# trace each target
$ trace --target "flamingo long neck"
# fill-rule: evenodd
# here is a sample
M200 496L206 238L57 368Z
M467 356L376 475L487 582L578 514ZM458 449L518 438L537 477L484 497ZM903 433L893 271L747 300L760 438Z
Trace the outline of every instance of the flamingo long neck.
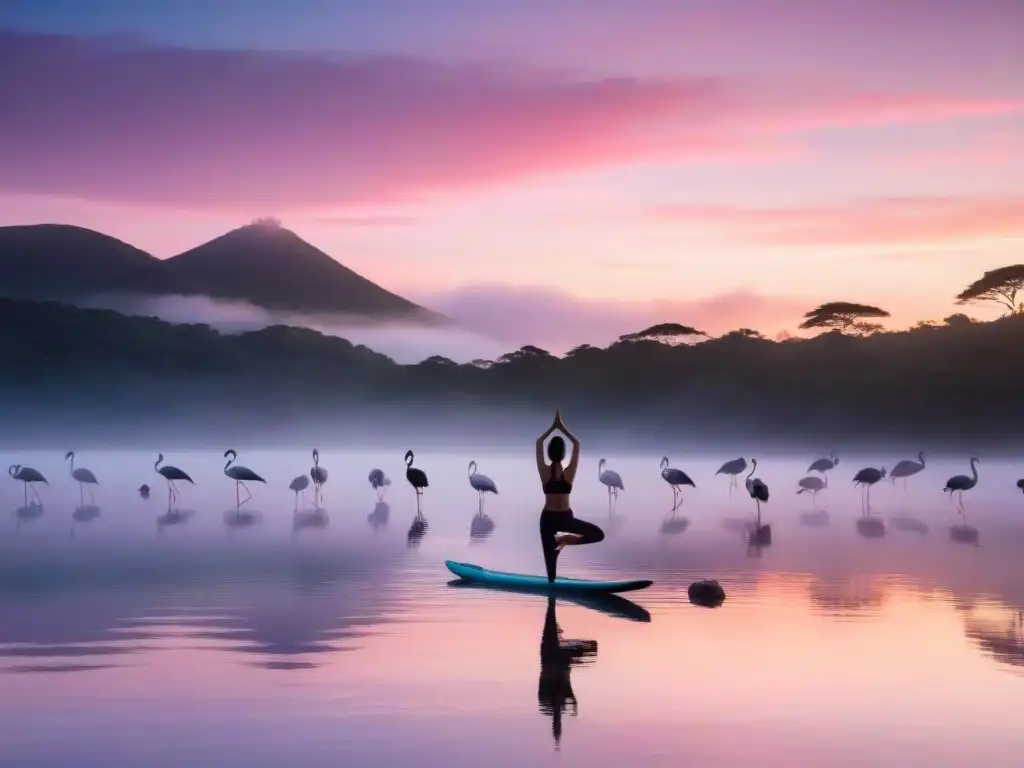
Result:
M606 464L606 460L602 458L599 462L598 470L599 476L603 473L604 468Z
M752 465L750 472L745 479L750 479L753 475L756 470L757 463L755 458L751 460Z
M159 454L158 458L155 463L154 465L154 469L157 470L159 469L159 466L164 459L163 455Z
M919 458L921 466L924 467L925 465L925 456L923 452L924 451L920 452L919 453Z
M477 467L476 461L471 461L468 466L468 472L469 476L474 475Z
M660 469L663 471L668 468L670 463L668 457L663 457L660 464Z
M318 466L319 456L318 450L314 449L312 454L314 465L314 466Z
M234 451L228 451L226 455L228 459L225 465L224 470L226 471L231 465L236 458L237 457Z
M414 460L414 455L412 451L408 451L405 458L407 467L411 468Z
M971 463L972 475L975 485L978 480L978 474L976 466L978 459L972 457Z
M20 470L20 465L14 464L9 467L9 474L12 478L16 476Z
M68 457L70 461L70 470L73 474L74 468L75 454L72 452L70 452Z

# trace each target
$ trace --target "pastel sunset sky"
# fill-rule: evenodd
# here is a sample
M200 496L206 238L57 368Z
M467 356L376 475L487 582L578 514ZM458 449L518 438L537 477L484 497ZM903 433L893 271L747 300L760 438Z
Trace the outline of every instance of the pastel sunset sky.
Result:
M0 6L0 224L63 222L99 229L164 258L263 215L277 216L290 229L373 281L503 339L561 347L584 340L599 344L651 322L680 321L714 333L748 325L769 334L795 329L803 312L824 300L876 303L892 311L894 328L955 312L953 296L985 270L1024 261L1024 2L1020 0L180 0L5 0Z

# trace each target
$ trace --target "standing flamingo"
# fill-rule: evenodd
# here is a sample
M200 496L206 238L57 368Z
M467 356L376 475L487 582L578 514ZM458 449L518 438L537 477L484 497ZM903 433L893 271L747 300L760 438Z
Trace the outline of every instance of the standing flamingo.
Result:
M391 480L385 474L382 469L376 468L370 471L368 475L368 479L377 496L378 501L382 501L386 493L387 489L391 484Z
M952 492L958 492L959 513L964 517L963 492L973 488L977 485L979 477L977 471L976 464L981 462L978 458L970 458L970 464L973 476L959 475L950 478L947 482L943 490L950 494L950 499L952 503Z
M174 466L168 465L160 466L164 459L164 455L161 453L154 465L154 469L166 479L168 486L168 509L170 509L172 500L177 498L179 492L174 481L182 480L194 485L194 482L190 476L182 470Z
M722 474L730 476L729 493L731 499L732 490L738 486L737 477L747 469L747 462L745 458L740 457L726 462L715 472L716 476Z
M295 510L298 511L299 495L301 492L303 500L303 506L305 506L304 491L309 486L310 480L306 475L301 475L294 478L289 485L289 489L293 491L295 495Z
M228 449L224 454L224 458L228 459L223 471L226 476L235 481L236 489L236 509L253 498L244 481L266 483L266 481L252 470L246 467L233 464L237 457L237 453L232 449ZM243 501L240 500L240 489L245 489L247 494L247 499Z
M908 460L902 460L896 464L890 473L890 480L894 484L897 479L903 479L903 486L905 491L907 478L920 472L925 469L925 457L923 452L918 452L919 462Z
M623 482L620 475L616 471L603 469L607 463L605 458L601 458L598 467L598 473L599 481L607 487L609 499L609 510L611 510L613 499L617 500L618 490L624 490Z
M322 486L327 482L328 476L328 471L324 468L319 466L319 453L317 449L313 449L312 456L314 464L310 471L310 477L314 484L315 506L319 509L322 503Z
M839 462L839 458L834 452L830 452L830 458L819 458L810 465L807 471L809 472L816 471L823 474L837 466Z
M807 492L812 493L812 505L817 503L816 497L820 491L828 487L828 476L824 473L824 480L816 476L808 476L801 479L797 482L800 488L797 492L797 495Z
M886 477L886 470L883 466L881 469L871 468L866 468L857 472L853 479L853 484L862 486L862 512L870 512L870 487Z
M80 491L80 506L84 506L84 491L83 489L85 484L95 485L99 484L93 472L85 468L75 468L74 464L75 460L75 452L69 451L65 456L65 460L70 460L71 477L79 483ZM92 489L90 489L90 504L95 505Z
M408 450L404 457L407 468L406 473L407 480L410 484L415 489L417 502L417 516L421 516L421 498L424 489L429 486L427 475L423 470L411 467L414 460L414 454L412 450Z
M756 459L752 459L752 466L750 472L745 480L745 487L749 496L757 502L757 517L754 532L754 538L757 543L766 543L770 536L770 526L761 524L761 518L760 503L767 503L769 496L768 486L759 478L753 477L757 464Z
M694 481L683 471L679 469L669 467L670 463L668 457L663 457L660 464L660 473L662 478L669 484L672 489L673 495L673 504L672 511L675 512L682 503L682 490L680 486L688 485L692 487L696 487Z
M48 484L46 478L36 469L15 464L10 466L9 471L9 475L14 479L24 482L24 506L28 508L28 490L30 485L38 483ZM36 488L33 485L32 490L40 507L42 506L41 499Z
M478 492L478 510L482 515L485 493L491 493L498 494L498 490L494 481L488 476L476 472L478 464L474 461L470 461L468 467L468 477L471 487Z

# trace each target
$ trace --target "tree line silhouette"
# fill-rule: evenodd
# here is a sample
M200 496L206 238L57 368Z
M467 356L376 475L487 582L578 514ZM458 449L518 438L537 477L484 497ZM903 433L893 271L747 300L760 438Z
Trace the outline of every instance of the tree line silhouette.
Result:
M828 302L806 313L801 328L823 330L816 337L772 340L747 327L713 337L689 325L665 323L624 335L606 348L583 344L560 356L530 344L495 359L459 363L437 355L414 365L402 365L364 346L304 328L277 326L231 336L204 325L185 325L54 303L0 299L0 388L5 418L38 424L53 413L132 418L175 419L202 412L236 420L256 408L266 421L311 418L352 409L386 409L395 404L415 405L420 414L494 412L500 408L550 408L554 402L588 422L637 430L682 434L693 430L785 436L847 434L915 436L965 440L1018 439L1024 411L1024 307L1015 300L1024 286L1024 265L991 271L959 295L958 303L993 301L1005 307L1005 317L984 323L959 313L903 331L882 331L875 321L889 316L882 308L848 302Z

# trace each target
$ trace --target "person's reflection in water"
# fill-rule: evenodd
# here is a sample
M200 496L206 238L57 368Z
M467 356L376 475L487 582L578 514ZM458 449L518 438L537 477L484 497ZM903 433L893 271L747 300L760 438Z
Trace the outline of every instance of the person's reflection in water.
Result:
M568 712L573 716L578 715L578 704L571 685L570 675L571 667L597 655L597 642L592 640L562 640L556 617L556 602L554 596L549 596L540 648L541 666L538 685L538 700L541 712L552 717L552 731L556 749L560 747L563 713Z

